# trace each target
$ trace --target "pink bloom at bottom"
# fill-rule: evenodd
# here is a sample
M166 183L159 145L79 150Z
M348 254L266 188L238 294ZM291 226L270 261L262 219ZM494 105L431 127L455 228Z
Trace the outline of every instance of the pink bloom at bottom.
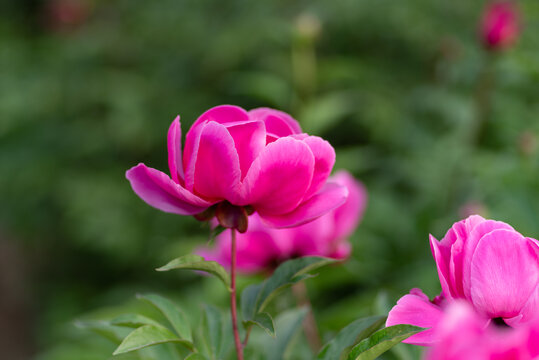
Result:
M447 309L439 324L435 335L437 340L433 347L427 352L426 360L465 360L469 359L478 360L530 360L539 358L539 318L527 324L515 329L507 327L499 327L493 324L485 326L485 319L475 312L471 306L463 301L454 301Z
M367 194L363 186L348 173L344 171L340 171L329 180L348 189L349 196L344 204L310 223L292 228L278 229L268 227L256 213L249 217L249 230L243 234L237 234L237 268L244 273L271 271L280 263L289 259L304 256L321 256L342 259L346 258L350 255L351 246L347 239L355 230L366 206ZM206 248L196 251L207 260L217 261L228 268L231 261L231 232L227 230L217 237L215 248L211 249Z
M479 314L485 319L485 324L495 319L515 328L534 319L539 312L539 243L534 239L523 236L506 223L490 220L474 215L453 225L440 242L431 236L431 249L436 263L442 290L441 294L432 302L419 289L415 289L400 299L388 315L387 325L408 324L430 328L405 340L408 343L427 346L432 344L436 339L436 329L446 306L457 300L464 300Z

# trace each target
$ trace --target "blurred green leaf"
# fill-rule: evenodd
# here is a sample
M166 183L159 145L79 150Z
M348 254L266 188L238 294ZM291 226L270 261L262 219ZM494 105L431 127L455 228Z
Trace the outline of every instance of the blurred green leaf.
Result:
M128 327L135 328L144 325L161 325L154 320L142 315L138 314L125 314L117 317L111 320L110 323L112 325Z
M273 319L269 314L265 312L260 313L256 314L254 319L252 320L243 321L243 326L247 329L253 325L259 326L259 327L267 332L270 336L275 337L275 331Z
M184 359L186 360L208 360L208 358L203 355L199 353L193 353L191 354Z
M202 341L204 341L209 354L210 359L215 360L220 360L225 358L225 355L229 347L231 338L229 329L226 327L229 325L221 311L217 308L211 305L205 305L204 307L202 327Z
M265 354L265 360L282 360L286 358L286 353L291 344L294 339L295 335L301 327L303 320L308 312L308 309L304 308L294 309L284 312L277 317L275 322L276 324L276 339L270 339L269 337L266 343Z
M149 303L155 307L165 316L182 340L185 340L192 343L192 337L190 325L186 317L180 309L173 303L169 300L159 295L155 294L146 294L142 295L140 294L136 297Z
M178 343L183 345L188 349L193 350L193 346L191 342L180 338L167 329L161 326L151 325L144 325L132 331L122 342L112 355L116 355L141 349L147 347L160 344L169 343Z
M284 288L307 278L311 276L308 273L328 264L336 262L334 259L319 257L304 257L287 261L280 265L274 272L272 276L260 284L251 285L242 292L241 299L241 308L244 321L254 321L258 313L264 310L267 304Z
M399 343L411 336L424 330L424 328L408 325L396 325L379 330L369 337L363 340L358 344L352 348L347 358L349 360L374 360L380 355Z
M203 257L196 255L187 255L174 259L164 266L157 269L157 271L167 271L175 269L184 269L201 271L209 273L216 276L218 278L223 282L230 292L230 278L226 270L218 263L214 261L205 261Z
M358 319L345 327L329 342L325 345L319 353L317 359L322 360L339 360L344 352L347 348L369 336L383 325L386 319L386 316L373 316L366 318Z

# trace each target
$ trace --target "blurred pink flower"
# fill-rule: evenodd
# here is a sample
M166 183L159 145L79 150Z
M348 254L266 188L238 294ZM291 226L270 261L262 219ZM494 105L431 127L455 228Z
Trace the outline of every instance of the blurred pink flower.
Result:
M216 216L221 225L243 231L247 230L247 215L255 211L266 224L276 227L287 227L305 223L318 217L344 203L348 194L346 187L326 181L334 165L335 155L333 147L323 139L302 133L299 124L287 114L276 110L264 108L255 109L248 112L238 106L222 105L208 110L198 118L187 133L183 153L181 147L181 131L179 117L174 120L168 132L168 162L171 176L140 163L126 172L126 176L136 194L151 206L166 212L184 215L196 215L199 219L208 220Z
M483 360L508 359L515 360L530 360L539 358L539 318L528 324L515 329L498 327L494 325L485 326L485 320L478 315L468 303L461 301L455 301L449 306L440 322L436 335L437 341L431 349L426 353L426 360L462 360L466 359Z
M494 1L488 4L484 11L481 26L481 37L486 47L493 50L503 49L509 47L514 44L519 34L519 14L516 2L508 0L510 1Z
M441 241L437 241L434 237L430 236L431 249L435 260L442 289L441 295L432 301L418 289L413 289L411 293L402 297L389 313L387 325L410 324L430 328L409 338L405 342L420 345L430 345L434 340L437 325L447 304L457 299L463 299L473 306L474 310L487 319L497 319L512 327L529 321L539 312L539 243L534 239L524 237L506 223L485 219L478 215L474 215L453 225Z
M237 259L238 269L245 273L272 271L279 263L292 258L304 256L322 256L340 259L350 256L351 246L347 239L355 230L363 214L366 205L367 195L365 188L348 173L340 170L331 180L348 188L350 195L344 204L312 222L301 226L285 229L276 229L265 226L256 213L249 218L249 229L246 233L237 235ZM230 234L226 231L217 237L215 248L211 249L206 248L196 251L207 260L217 261L226 267L230 266L231 259Z
M90 15L91 11L91 3L87 0L51 0L46 3L45 15L46 15L45 21L48 26L56 30L71 30L79 26L85 22Z

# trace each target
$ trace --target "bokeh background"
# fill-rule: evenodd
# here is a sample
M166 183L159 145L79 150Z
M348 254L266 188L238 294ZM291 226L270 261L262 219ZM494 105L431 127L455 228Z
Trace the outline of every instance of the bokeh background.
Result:
M429 232L440 239L452 223L473 212L508 222L526 236L539 238L539 1L519 0L523 29L517 43L506 51L486 52L477 31L485 1L387 0L284 1L145 0L4 0L0 2L0 348L5 359L108 359L115 345L74 325L77 318L105 318L140 307L134 294L151 290L172 297L191 314L198 313L203 300L227 306L227 294L215 280L188 273L157 274L153 269L207 242L209 230L193 219L166 214L149 207L133 194L123 173L140 161L159 169L167 169L165 138L169 123L180 113L184 132L202 111L219 104L232 103L248 109L265 105L290 112L307 132L327 138L337 148L337 168L347 169L364 182L370 195L365 218L352 239L354 254L345 265L322 270L318 277L307 282L318 322L325 337L359 316L382 313L412 287L421 287L432 298L440 289L428 242ZM418 350L399 345L386 359L414 359Z

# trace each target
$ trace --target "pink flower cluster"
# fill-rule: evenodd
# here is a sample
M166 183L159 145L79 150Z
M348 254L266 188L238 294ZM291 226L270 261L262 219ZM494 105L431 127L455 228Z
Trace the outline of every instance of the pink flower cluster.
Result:
M258 215L252 215L249 220L249 229L246 233L237 235L237 265L239 270L245 273L272 271L279 263L292 258L304 256L322 256L340 259L348 257L351 251L351 245L347 240L357 226L366 206L367 194L363 186L348 173L343 170L332 177L331 181L346 187L349 191L348 199L344 204L319 218L309 223L297 227L285 229L276 229L265 226ZM219 262L224 266L229 267L231 260L231 237L228 230L217 236L215 248L211 249L205 248L198 251L205 259Z
M437 328L447 306L457 300L465 300L484 320L484 326L491 322L502 322L512 327L517 327L535 320L539 313L539 241L523 236L506 223L485 219L476 215L454 224L441 241L430 238L432 253L436 262L442 290L441 294L432 301L418 289L414 289L399 300L397 304L389 313L387 325L404 324L411 324L429 329L408 338L406 342L419 345L432 345L436 340Z
M507 48L514 44L518 37L520 31L518 11L515 1L507 0L502 1L495 1L488 4L483 14L483 17L481 25L481 35L483 42L488 49L495 50Z
M447 309L439 325L436 333L437 341L435 345L427 351L426 360L464 360L468 359L479 360L531 360L539 358L539 318L528 324L515 328L504 328L493 325L485 326L485 319L476 313L470 305L462 301L454 301Z
M326 181L334 165L335 155L333 147L323 139L303 133L298 123L287 114L280 111L264 108L255 109L248 112L237 106L223 105L208 110L197 119L187 133L183 153L181 147L181 131L179 117L174 120L168 132L168 161L170 176L141 163L127 171L126 176L136 194L150 205L163 211L183 215L197 215L200 219L209 220L215 215L223 227L237 228L241 232L247 230L247 215L256 212L264 223L276 227L296 226L312 220L344 203L348 194L346 187Z

